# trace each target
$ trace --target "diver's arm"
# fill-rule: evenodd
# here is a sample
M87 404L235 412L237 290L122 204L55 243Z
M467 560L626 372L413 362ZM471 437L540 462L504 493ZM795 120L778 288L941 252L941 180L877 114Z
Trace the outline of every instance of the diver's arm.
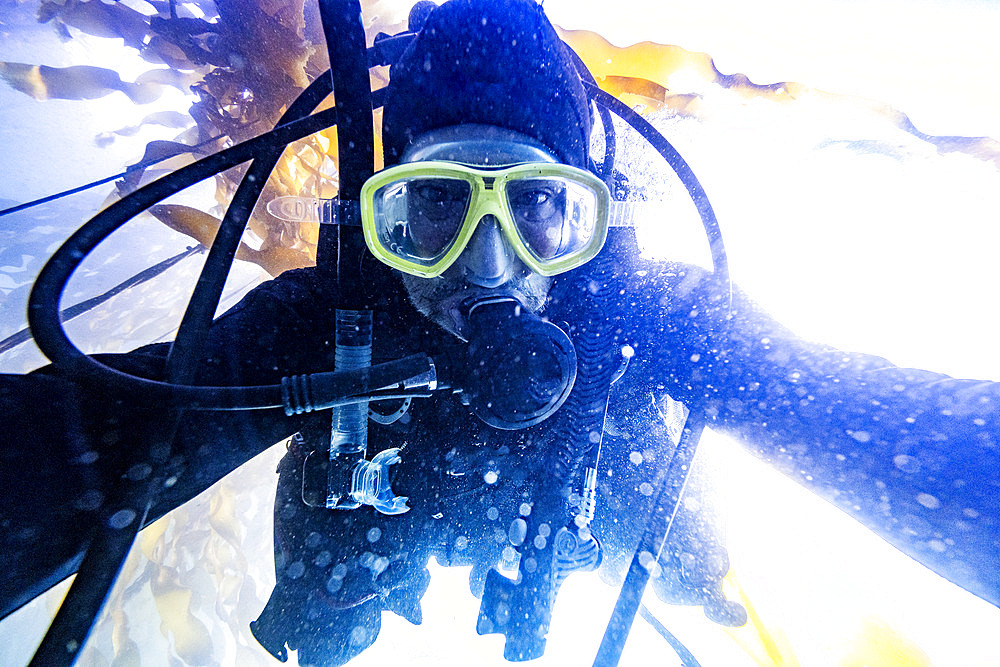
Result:
M755 454L835 504L901 550L948 579L996 605L1000 605L1000 383L955 379L928 371L900 368L875 356L840 351L798 339L737 291L733 300L732 320L726 321L726 299L709 296L706 272L693 268L675 269L631 295L656 315L662 334L642 338L636 356L657 360L644 370L675 398L703 407L712 426L745 441Z
M153 422L168 418L167 412L139 396L113 397L99 387L81 382L54 363L25 376L0 375L0 408L4 426L0 440L0 476L5 490L0 514L5 530L0 532L0 561L8 575L0 587L0 618L75 571L91 526L120 478L135 460L135 448L147 453L150 444L143 434L154 433ZM324 292L311 271L288 273L255 289L213 325L197 381L206 385L276 384L282 376L333 368L332 318L326 318ZM171 463L162 476L176 478L176 483L158 493L147 519L147 523L185 502L249 459L299 429L303 419L288 419L280 409L237 412L183 412L179 423ZM103 363L141 377L162 378L169 345L155 343L124 354L97 355Z

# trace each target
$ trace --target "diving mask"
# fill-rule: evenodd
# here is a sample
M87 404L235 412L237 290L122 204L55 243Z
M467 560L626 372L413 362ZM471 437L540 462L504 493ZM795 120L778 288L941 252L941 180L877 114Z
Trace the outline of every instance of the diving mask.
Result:
M497 224L510 248L530 271L546 276L562 273L587 262L601 250L607 235L611 197L606 185L591 173L562 163L535 161L496 167L441 160L427 160L401 164L382 171L366 181L361 193L361 217L365 240L371 252L384 263L405 273L427 278L439 276L459 259L480 224Z

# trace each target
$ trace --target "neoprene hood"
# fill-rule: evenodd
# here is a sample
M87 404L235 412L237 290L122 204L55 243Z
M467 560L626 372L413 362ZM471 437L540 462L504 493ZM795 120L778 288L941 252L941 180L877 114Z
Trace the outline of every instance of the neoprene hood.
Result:
M591 123L588 100L570 54L539 6L532 0L452 0L431 11L418 36L392 68L383 118L383 141L386 167L398 163L407 144L419 135L438 128L468 123L492 125L520 132L548 146L564 163L587 169Z

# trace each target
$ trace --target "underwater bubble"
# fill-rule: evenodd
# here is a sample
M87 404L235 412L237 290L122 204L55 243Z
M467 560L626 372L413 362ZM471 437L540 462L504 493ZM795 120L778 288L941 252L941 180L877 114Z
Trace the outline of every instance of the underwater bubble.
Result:
M314 560L314 564L319 567L326 567L332 560L332 554L328 551L324 550L324 551L319 552Z
M529 516L531 512L532 506L528 503L521 503L519 510L519 514L522 516Z
M527 522L519 517L511 522L508 532L508 538L511 543L516 546L522 544L526 536L527 530Z
M524 562L524 567L526 572L533 573L537 568L537 561L533 558L527 558Z
M536 549L542 550L546 548L547 544L546 536L538 535L534 538L533 543Z
M541 523L538 529L538 534L544 537L548 537L551 533L551 528L548 523Z
M372 527L367 533L367 540L372 543L376 542L380 539L382 532L379 527Z
M917 494L917 500L920 504L928 509L934 510L940 508L941 504L940 500L931 494L923 493Z
M947 545L940 540L934 539L927 542L928 546L935 552L942 553L947 550Z
M345 563L340 563L334 567L331 574L331 578L341 579L345 577L348 569Z
M364 567L369 568L372 566L377 556L373 552L366 551L361 556L359 559L359 564Z
M643 457L641 453L637 451L634 451L629 454L629 459L632 463L636 465L640 465L643 461Z
M906 514L900 517L899 525L902 532L907 535L915 537L923 537L931 535L933 531L932 527L929 521L919 516L912 514Z
M132 524L137 515L135 511L130 509L121 509L109 518L108 523L113 529L120 530Z
M651 496L653 492L653 486L647 482L644 482L639 485L639 491L642 495L647 496Z
M971 508L966 508L962 510L963 515L969 518L974 519L979 517L979 512Z
M510 618L510 608L506 603L498 602L494 609L494 614L497 624L502 625L500 626L506 625Z
M354 627L351 632L350 643L355 646L359 646L368 643L370 635L370 629L360 625Z
M147 463L138 463L129 469L126 474L126 478L133 481L139 481L147 478L152 472L152 466Z
M322 539L322 537L318 532L312 531L306 539L304 544L309 548L313 548L318 547Z
M305 564L300 560L294 562L287 567L285 572L286 576L292 579L299 579L305 572Z
M484 475L484 480L486 483L491 485L496 483L498 479L498 474L494 471L489 469Z
M455 541L455 548L458 550L464 550L468 545L468 538L464 536L458 536Z
M871 440L871 436L867 431L856 431L850 432L850 436L857 441L863 443L869 442Z
M693 513L700 511L701 507L701 500L695 495L684 495L681 502L687 510Z
M380 556L372 563L371 569L373 573L376 577L386 570L389 564L388 558Z
M919 460L911 456L903 454L899 454L893 458L893 462L896 467L902 471L908 473L914 473L920 470L920 465Z
M492 521L498 520L499 515L499 510L495 507L490 507L487 511L487 518Z
M655 564L656 564L655 559L650 552L643 550L637 555L641 566L651 573L653 572Z
M326 583L326 587L327 591L331 593L335 593L339 591L343 584L343 579L332 575Z
M74 502L74 506L78 509L84 511L92 511L97 509L103 504L104 496L99 490L92 489L85 492Z

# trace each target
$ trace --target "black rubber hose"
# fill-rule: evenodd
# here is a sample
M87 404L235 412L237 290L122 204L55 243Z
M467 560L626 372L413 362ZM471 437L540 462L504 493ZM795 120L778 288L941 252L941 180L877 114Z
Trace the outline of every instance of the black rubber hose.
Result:
M614 339L609 335L611 327L606 318L606 313L610 311L609 300L613 293L609 281L603 278L614 271L612 255L600 254L584 266L579 279L588 286L590 298L587 303L584 320L587 324L574 333L573 340L578 359L578 374L573 390L562 409L562 417L556 424L558 446L554 453L553 476L561 486L573 483L575 491L581 478L581 468L596 466L601 442L592 440L592 433L603 434L612 374L615 370L614 357L616 349L608 343Z
M287 145L278 145L257 153L234 195L210 249L204 266L184 314L167 360L167 379L180 385L192 382L197 362L203 355L213 317L247 222L273 170L279 161ZM279 120L278 126L306 117L330 94L329 77L320 77L309 85L297 98Z
M372 102L368 53L365 48L366 38L362 17L360 0L319 0L319 8L331 69L330 74L323 76L332 82L338 109L337 145L340 180L339 197L344 200L358 200L363 185L374 172L374 144ZM317 267L331 271L337 288L338 308L360 310L369 307L362 296L365 292L358 283L357 272L350 270L349 259L360 257L366 250L360 229L339 226L321 226L317 246Z
M109 555L96 548L100 536L96 536L89 547L78 569L78 575L62 603L53 621L34 654L28 667L59 667L63 665L72 665L88 635L95 619L92 610L100 610L120 570L120 562L113 567L107 567ZM143 524L147 515L143 511L142 516L131 514L130 523L117 529L124 532L130 548L137 530L134 526ZM113 514L109 521L125 512L132 511L123 508L120 513ZM115 530L106 525L104 530ZM86 576L78 586L81 576Z
M326 372L286 377L280 384L252 386L216 386L184 385L145 379L121 373L105 386L108 397L142 395L144 402L166 409L177 409L207 411L230 411L284 408L289 414L325 409L334 405L355 402L383 388L392 386L432 371L432 362L425 354L417 354L356 370ZM307 409L294 410L293 405L301 405Z
M685 426L678 444L671 458L654 503L652 512L633 558L592 667L617 667L652 569L657 562L669 536L705 423L692 415Z
M37 344L50 360L74 367L85 373L117 372L87 357L67 339L59 320L59 304L63 288L84 257L110 234L155 203L207 177L251 159L256 153L276 145L284 145L335 124L337 110L329 109L277 128L268 133L213 154L151 183L104 209L77 231L60 247L43 267L29 296L28 309L29 325Z
M701 665L687 647L664 626L652 613L645 605L641 605L639 611L640 616L650 624L654 629L671 647L677 654L681 662L681 667L701 667Z
M77 373L84 379L91 378L96 382L113 382L128 376L87 356L70 341L62 327L59 315L59 308L62 291L71 276L87 254L109 235L155 203L199 181L251 159L259 152L275 146L283 147L289 143L331 126L336 123L336 108L331 108L281 126L267 133L209 156L144 186L100 212L72 235L55 253L43 267L29 296L28 309L29 326L37 345L49 359ZM372 106L381 106L385 88L373 93ZM330 85L328 81L318 86Z

